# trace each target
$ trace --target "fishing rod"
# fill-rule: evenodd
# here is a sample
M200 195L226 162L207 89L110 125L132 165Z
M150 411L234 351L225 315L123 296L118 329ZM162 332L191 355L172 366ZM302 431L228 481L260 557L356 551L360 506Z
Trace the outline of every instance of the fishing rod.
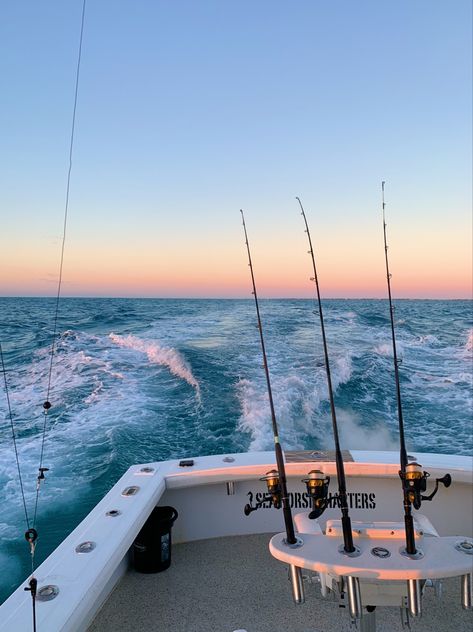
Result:
M338 495L342 516L341 520L344 543L344 552L348 554L354 554L357 550L353 543L353 538L347 498L345 472L343 458L340 446L338 427L334 399L330 367L322 306L320 291L317 272L314 251L309 228L307 220L301 200L296 196L300 206L305 225L305 231L307 235L309 244L309 249L308 253L311 257L314 276L310 279L315 282L323 345L325 366L331 413L333 433L335 444L337 478L338 480ZM311 472L306 482L310 495L311 477L314 479L315 475ZM322 511L326 508L326 500L319 500ZM328 481L326 484L325 496L328 494Z
M245 220L243 210L240 210L244 232L253 289L252 293L254 297L257 316L257 320L265 374L270 408L277 470L270 470L262 480L265 480L274 505L277 508L282 507L286 531L286 541L288 545L297 545L298 541L295 535L294 527L287 488L287 483L283 453L280 441L278 428L275 411L268 365L262 325L253 267ZM254 507L248 504L245 508L246 515L259 508L263 503L259 503Z
M418 556L415 541L414 519L412 513L411 504L417 511L420 507L423 500L431 501L437 492L440 482L447 488L451 483L451 475L447 474L437 479L433 492L427 496L421 494L427 490L427 479L431 475L427 472L422 470L422 466L414 461L410 462L406 451L399 369L401 362L397 354L394 317L395 308L392 301L391 284L392 275L389 266L385 214L385 181L382 181L382 206L385 261L392 341L394 372L395 378L399 433L400 441L400 468L399 475L402 482L406 544L405 553L410 556Z
M249 243L243 210L240 210L244 232L253 291L257 316L257 320L267 386L268 397L270 406L277 470L271 470L260 480L265 481L268 489L268 496L254 506L247 504L244 509L244 513L248 516L251 512L259 509L268 498L272 501L273 506L278 509L282 507L286 533L285 544L293 549L303 545L302 539L296 537L288 493L284 458L280 440L274 405L262 325L253 267ZM293 599L296 604L304 604L305 598L301 568L291 564L289 568L292 589Z

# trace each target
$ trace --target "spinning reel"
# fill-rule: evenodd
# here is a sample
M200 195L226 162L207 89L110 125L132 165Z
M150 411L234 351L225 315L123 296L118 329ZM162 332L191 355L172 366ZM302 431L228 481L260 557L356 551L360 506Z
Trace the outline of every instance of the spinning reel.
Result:
M405 473L399 470L399 475L401 479L405 495L409 503L413 505L416 510L420 509L422 501L431 501L436 494L439 488L441 482L447 489L451 484L452 480L450 474L446 474L441 478L435 479L435 486L433 492L428 495L422 495L427 489L427 480L431 475L427 472L422 470L422 466L416 462L411 462L406 467Z
M266 482L268 493L266 493L261 501L257 502L254 506L250 504L246 504L244 508L244 512L246 516L249 516L251 512L255 511L261 507L266 501L271 501L276 510L282 507L280 476L277 470L273 469L266 473L266 475L259 480Z
M308 478L301 481L306 484L307 492L312 500L312 511L308 514L309 519L315 519L321 516L327 507L328 503L328 492L330 477L326 476L321 470L311 470L308 474Z

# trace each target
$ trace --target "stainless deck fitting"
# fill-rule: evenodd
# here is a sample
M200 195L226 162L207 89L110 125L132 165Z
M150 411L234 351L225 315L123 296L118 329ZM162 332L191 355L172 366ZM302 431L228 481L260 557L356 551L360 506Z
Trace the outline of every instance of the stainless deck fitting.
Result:
M229 495L230 496L235 494L235 485L234 481L227 481L226 484L226 489L227 495Z
M421 594L421 587L419 579L407 579L408 601L408 606L410 615L414 617L419 617L422 611Z
M468 540L462 540L464 541L459 541L455 544L455 548L459 551L460 551L469 555L473 555L473 542Z
M85 541L76 546L75 551L80 554L86 553L90 553L92 551L96 548L96 546L95 542L89 541Z
M122 492L121 493L122 496L127 497L132 496L137 494L140 488L139 486L129 486L125 488L124 488Z
M347 589L349 608L350 617L355 620L360 619L362 615L362 611L361 594L359 578L351 576L347 576L346 579Z
M294 536L296 537L296 541L293 543L289 544L285 537L283 540L284 545L289 547L290 548L299 548L303 546L304 542L302 538L298 536Z
M305 602L305 595L303 583L302 576L301 568L294 565L290 565L289 569L292 589L294 604L301 604Z
M411 554L407 552L406 547L402 547L399 549L399 553L405 557L415 560L421 559L425 556L424 555L423 551L419 548L418 547L415 553Z
M472 579L472 575L473 574L469 573L461 576L461 585L462 607L465 610L472 610L472 588L473 584Z
M391 554L389 550L383 547L373 547L371 550L371 554L376 557L383 559L387 558L391 556Z
M113 509L106 512L106 516L111 517L116 517L120 515L121 515L121 511L117 509Z
M338 548L338 552L342 554L352 558L357 557L361 555L361 551L355 544L354 546L355 550L351 552L349 552L345 551L344 543Z
M36 600L45 602L53 600L59 593L59 587L56 585L46 585L39 588L36 595Z

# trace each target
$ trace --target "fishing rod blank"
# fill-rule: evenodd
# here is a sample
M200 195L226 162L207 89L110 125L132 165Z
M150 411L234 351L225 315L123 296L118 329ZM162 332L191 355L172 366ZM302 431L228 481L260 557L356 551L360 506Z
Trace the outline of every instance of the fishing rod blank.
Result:
M250 270L257 317L258 326L269 400L271 415L277 470L270 470L262 480L266 482L269 494L276 508L282 507L286 533L286 544L291 547L297 547L302 545L302 540L296 537L287 487L287 483L284 460L277 424L267 359L255 280L249 244L243 210L239 210L241 213ZM305 599L301 568L290 564L289 569L294 602L298 604L304 603ZM255 507L246 504L245 511L246 515L262 506L262 503L257 503Z
M342 514L341 520L344 542L344 552L350 554L354 554L357 550L353 543L353 537L347 499L346 484L344 465L342 453L340 447L339 436L333 392L327 343L325 329L320 291L316 267L315 257L307 219L300 198L296 197L300 206L305 225L310 248L308 252L311 256L314 276L310 279L315 282L322 337L323 344L325 365L328 389L331 412L333 434L335 443L336 461L336 465L339 493L338 491L339 502Z
M392 342L394 370L395 378L398 421L400 444L400 470L399 474L403 484L403 492L404 516L406 539L406 552L412 555L416 553L414 522L411 509L411 502L409 488L406 477L408 462L405 440L399 371L399 360L397 356L397 352L394 319L394 307L392 303L391 284L391 274L389 269L388 250L386 231L384 190L386 181L382 181L382 196L383 228L385 259L386 273ZM414 482L414 476L418 477L422 476L422 471L411 466L409 475Z
M412 515L411 504L415 510L419 509L423 500L431 501L437 492L440 482L447 488L451 483L451 476L447 474L441 478L436 479L435 489L428 497L421 494L427 490L427 480L429 473L422 470L422 466L416 462L409 462L406 449L401 394L399 369L400 361L397 355L394 316L394 307L392 302L391 283L391 275L389 267L385 214L385 181L382 181L382 206L385 259L391 330L397 406L398 414L398 422L400 441L400 468L399 475L402 482L406 544L405 553L410 556L418 555L415 542L414 520Z
M250 249L249 244L243 210L240 210L244 232L253 289L252 293L254 297L255 303L260 341L263 358L263 363L266 379L271 416L275 450L276 461L278 472L272 471L267 474L265 478L268 484L268 489L273 495L280 496L280 502L274 504L282 506L288 544L293 545L297 543L287 489L287 485L284 459L280 441L275 411L266 352L262 325ZM277 473L280 481L275 481ZM247 509L246 513L250 513Z

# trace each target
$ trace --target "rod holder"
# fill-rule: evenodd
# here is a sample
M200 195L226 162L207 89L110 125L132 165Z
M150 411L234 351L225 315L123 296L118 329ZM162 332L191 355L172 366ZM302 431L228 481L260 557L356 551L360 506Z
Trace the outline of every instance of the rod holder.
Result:
M305 595L302 576L301 568L294 565L290 565L289 567L291 584L292 588L293 598L295 604L303 604L305 601Z
M472 601L472 581L473 575L470 573L461 576L461 588L462 608L465 610L473 610Z
M361 592L360 587L360 583L359 578L351 576L346 576L347 584L347 591L348 595L349 609L350 617L356 620L361 619L362 613Z
M412 617L417 617L421 616L422 609L421 596L421 587L420 580L416 579L408 579L407 582L408 602L408 606L409 612Z

